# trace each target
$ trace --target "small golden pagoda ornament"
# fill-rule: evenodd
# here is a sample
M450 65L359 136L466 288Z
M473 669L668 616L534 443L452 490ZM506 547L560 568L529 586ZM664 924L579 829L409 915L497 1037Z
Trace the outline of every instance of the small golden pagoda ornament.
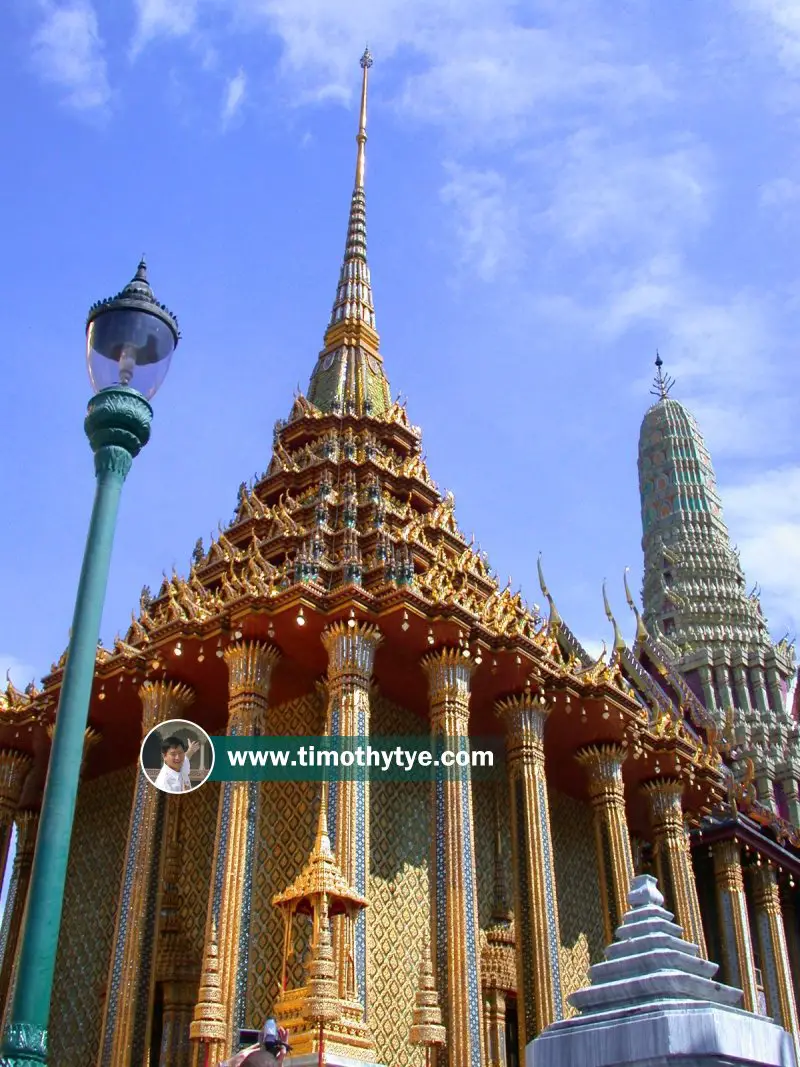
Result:
M425 1047L426 1067L430 1062L430 1049L445 1045L446 1037L446 1029L443 1023L441 1010L433 972L430 950L426 942L423 952L420 967L418 984L409 1037L410 1044Z
M274 1007L275 1020L289 1031L293 1056L315 1054L333 1067L341 1058L375 1061L375 1049L372 1037L364 1020L364 1011L356 989L348 983L347 996L341 997L331 941L330 919L339 916L343 922L355 925L356 916L368 903L349 886L335 860L328 835L326 794L323 788L314 847L302 872L285 891L273 897L273 902L284 914L284 941L280 995ZM311 920L309 957L305 969L305 985L294 988L288 988L288 965L294 941L293 930L296 915Z
M223 1054L228 1031L222 1000L218 953L218 944L216 922L212 920L211 934L206 943L203 966L204 981L200 988L193 1021L190 1025L190 1039L200 1046L199 1054L192 1061L202 1067L212 1067L219 1062Z

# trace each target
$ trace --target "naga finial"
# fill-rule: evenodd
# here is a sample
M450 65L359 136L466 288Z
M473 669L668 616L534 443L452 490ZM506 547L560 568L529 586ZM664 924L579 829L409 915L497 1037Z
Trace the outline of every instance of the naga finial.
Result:
M612 624L614 640L614 651L620 651L626 647L625 642L622 636L617 623L610 606L607 593L606 581L604 578L602 587L605 612L607 617Z
M627 578L629 569L626 566L623 577L627 603L635 615L637 627L636 638L636 642L643 642L647 640L649 635L630 591Z
M545 581L541 562L542 556L540 552L537 561L537 566L540 588L543 596L547 599L549 607L548 634L554 633L560 626L562 621Z

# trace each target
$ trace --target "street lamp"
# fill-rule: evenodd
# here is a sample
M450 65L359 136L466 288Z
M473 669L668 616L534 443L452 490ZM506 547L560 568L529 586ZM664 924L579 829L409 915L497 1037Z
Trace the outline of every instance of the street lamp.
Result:
M121 489L133 460L149 439L152 410L149 401L162 383L180 335L175 317L155 300L142 259L133 280L116 296L93 305L87 318L87 358L89 375L96 394L90 401L84 427L95 457L96 490L76 599L71 634L52 743L29 889L26 916L21 936L15 988L0 1051L0 1067L32 1067L47 1063L47 1031L69 851L98 642Z

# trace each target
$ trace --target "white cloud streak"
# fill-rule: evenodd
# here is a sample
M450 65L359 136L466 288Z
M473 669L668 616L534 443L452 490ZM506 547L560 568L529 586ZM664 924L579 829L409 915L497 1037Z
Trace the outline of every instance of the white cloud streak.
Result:
M222 111L222 119L223 127L227 127L239 112L246 95L247 78L244 70L240 68L236 75L229 79L225 88Z
M795 636L800 623L800 465L765 470L746 482L721 487L726 516L734 539L740 548L741 560L747 574L757 577L762 589L762 600L766 614L773 627L789 628Z
M160 38L185 37L193 31L197 22L198 6L197 0L133 0L137 22L132 48L132 56L136 55L150 42Z
M84 112L101 110L109 103L110 95L106 63L103 53L104 46L99 34L96 12L89 0L73 0L67 3L59 4L47 1L41 5L42 19L32 38L32 58L35 69L43 80L58 87L67 106Z

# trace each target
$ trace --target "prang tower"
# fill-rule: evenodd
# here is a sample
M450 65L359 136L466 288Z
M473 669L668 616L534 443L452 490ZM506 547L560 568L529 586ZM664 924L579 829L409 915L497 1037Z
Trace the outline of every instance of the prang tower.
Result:
M754 764L759 799L796 821L799 812L784 810L795 805L797 789L793 785L800 773L800 745L797 722L787 699L794 670L794 648L786 639L774 644L760 605L757 586L749 594L737 549L733 546L725 523L711 458L695 418L683 404L669 395L673 384L659 356L653 391L657 401L645 414L640 433L638 464L642 514L644 565L643 598L645 627L671 654L690 688L714 715L719 727Z

